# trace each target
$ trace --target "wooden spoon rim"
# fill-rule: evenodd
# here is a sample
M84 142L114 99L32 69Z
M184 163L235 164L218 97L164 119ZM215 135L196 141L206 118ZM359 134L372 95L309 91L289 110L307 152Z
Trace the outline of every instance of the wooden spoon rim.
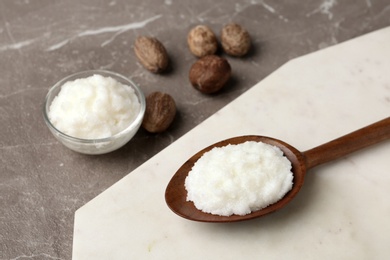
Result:
M303 184L306 171L305 159L302 153L290 145L280 140L265 136L247 135L245 136L233 137L216 143L205 148L194 155L181 166L173 176L168 185L165 192L165 199L168 206L173 212L180 216L189 220L204 222L211 222L215 223L224 222L235 222L253 219L273 212L283 207L295 197L301 188ZM287 158L292 162L292 171L294 175L293 183L294 183L292 188L281 200L262 209L243 216L239 215L223 216L215 215L203 212L197 209L192 202L186 201L187 192L184 185L185 179L195 163L204 153L215 147L222 147L231 144L240 144L247 141L251 141L262 142L279 147Z

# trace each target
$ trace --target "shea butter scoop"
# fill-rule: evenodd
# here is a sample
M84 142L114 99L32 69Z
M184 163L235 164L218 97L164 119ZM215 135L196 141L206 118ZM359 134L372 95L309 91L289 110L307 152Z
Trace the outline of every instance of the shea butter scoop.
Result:
M356 151L377 143L390 139L390 117L382 120L341 137L304 152L301 152L292 146L280 140L268 137L251 135L235 137L218 142L200 151L194 155L179 168L170 181L165 192L165 199L168 206L173 212L182 217L190 220L204 222L234 222L252 219L271 213L284 207L295 197L303 185L306 172L310 169L314 167L337 159ZM260 142L274 146L280 149L284 155L291 163L291 171L293 175L293 184L291 189L278 201L270 205L259 210L256 210L244 215L237 215L235 214L227 216L213 214L204 212L196 208L193 202L187 199L187 191L185 185L186 178L198 160L206 153L217 147L225 147L229 145L235 145L242 144L249 141Z

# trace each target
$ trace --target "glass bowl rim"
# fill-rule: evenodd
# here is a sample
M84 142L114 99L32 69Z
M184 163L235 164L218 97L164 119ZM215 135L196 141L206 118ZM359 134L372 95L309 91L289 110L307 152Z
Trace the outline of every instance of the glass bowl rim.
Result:
M114 72L100 69L94 70L87 70L74 73L67 76L63 78L57 82L49 89L44 101L43 108L43 112L45 123L52 129L60 136L71 141L79 143L89 144L106 143L117 139L127 135L129 133L142 121L146 108L146 102L144 94L140 88L135 82L119 73ZM78 76L85 74L92 76L99 73L105 76L117 77L129 83L134 90L140 103L140 110L134 120L130 124L129 126L114 135L108 137L100 138L95 138L91 139L81 138L76 137L66 134L53 125L48 116L49 109L48 104L49 99L53 94L56 89L61 88L63 84L70 80L72 78L77 79L77 75Z

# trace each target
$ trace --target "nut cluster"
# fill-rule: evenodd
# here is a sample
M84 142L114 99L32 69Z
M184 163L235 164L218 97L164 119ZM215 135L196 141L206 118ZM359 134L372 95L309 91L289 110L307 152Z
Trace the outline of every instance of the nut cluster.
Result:
M229 79L232 73L231 67L227 60L215 55L218 48L217 38L211 29L204 25L198 25L189 31L187 38L188 45L191 53L200 59L193 64L189 73L189 79L192 85L198 90L203 93L209 94L214 93L222 89ZM241 57L247 54L251 46L251 42L249 34L243 27L235 23L231 23L226 25L222 28L220 37L221 41L222 49L229 55L237 57Z
M190 52L199 59L191 66L189 73L189 80L193 87L202 93L209 94L215 93L222 89L229 80L232 74L232 69L227 59L221 57L216 54L218 50L218 40L211 28L205 25L197 25L189 31L187 38L187 42ZM176 113L176 105L174 99L169 94L157 91L147 96L146 101L146 109L142 125L145 130L152 133L159 133L167 130L174 120ZM164 46L158 39L153 37L139 36L134 43L134 51L137 58L144 68L153 73L162 73L166 71L169 66L169 56ZM235 23L230 23L223 27L220 34L221 47L226 54L236 57L242 57L248 53L251 47L251 40L248 32L241 26Z

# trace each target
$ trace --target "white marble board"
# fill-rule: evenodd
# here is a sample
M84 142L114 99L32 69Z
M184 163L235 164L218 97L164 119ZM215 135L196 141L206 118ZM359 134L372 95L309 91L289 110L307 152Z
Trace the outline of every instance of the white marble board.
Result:
M81 208L75 213L73 259L277 259L386 259L390 254L390 141L384 142L336 161L315 168L308 173L303 189L287 208L260 219L232 224L215 224L194 222L180 218L167 207L164 198L165 189L172 175L186 159L199 150L217 141L238 135L253 134L271 136L285 141L302 151L306 150L389 116L390 108L390 27L329 48L292 60L148 161Z

